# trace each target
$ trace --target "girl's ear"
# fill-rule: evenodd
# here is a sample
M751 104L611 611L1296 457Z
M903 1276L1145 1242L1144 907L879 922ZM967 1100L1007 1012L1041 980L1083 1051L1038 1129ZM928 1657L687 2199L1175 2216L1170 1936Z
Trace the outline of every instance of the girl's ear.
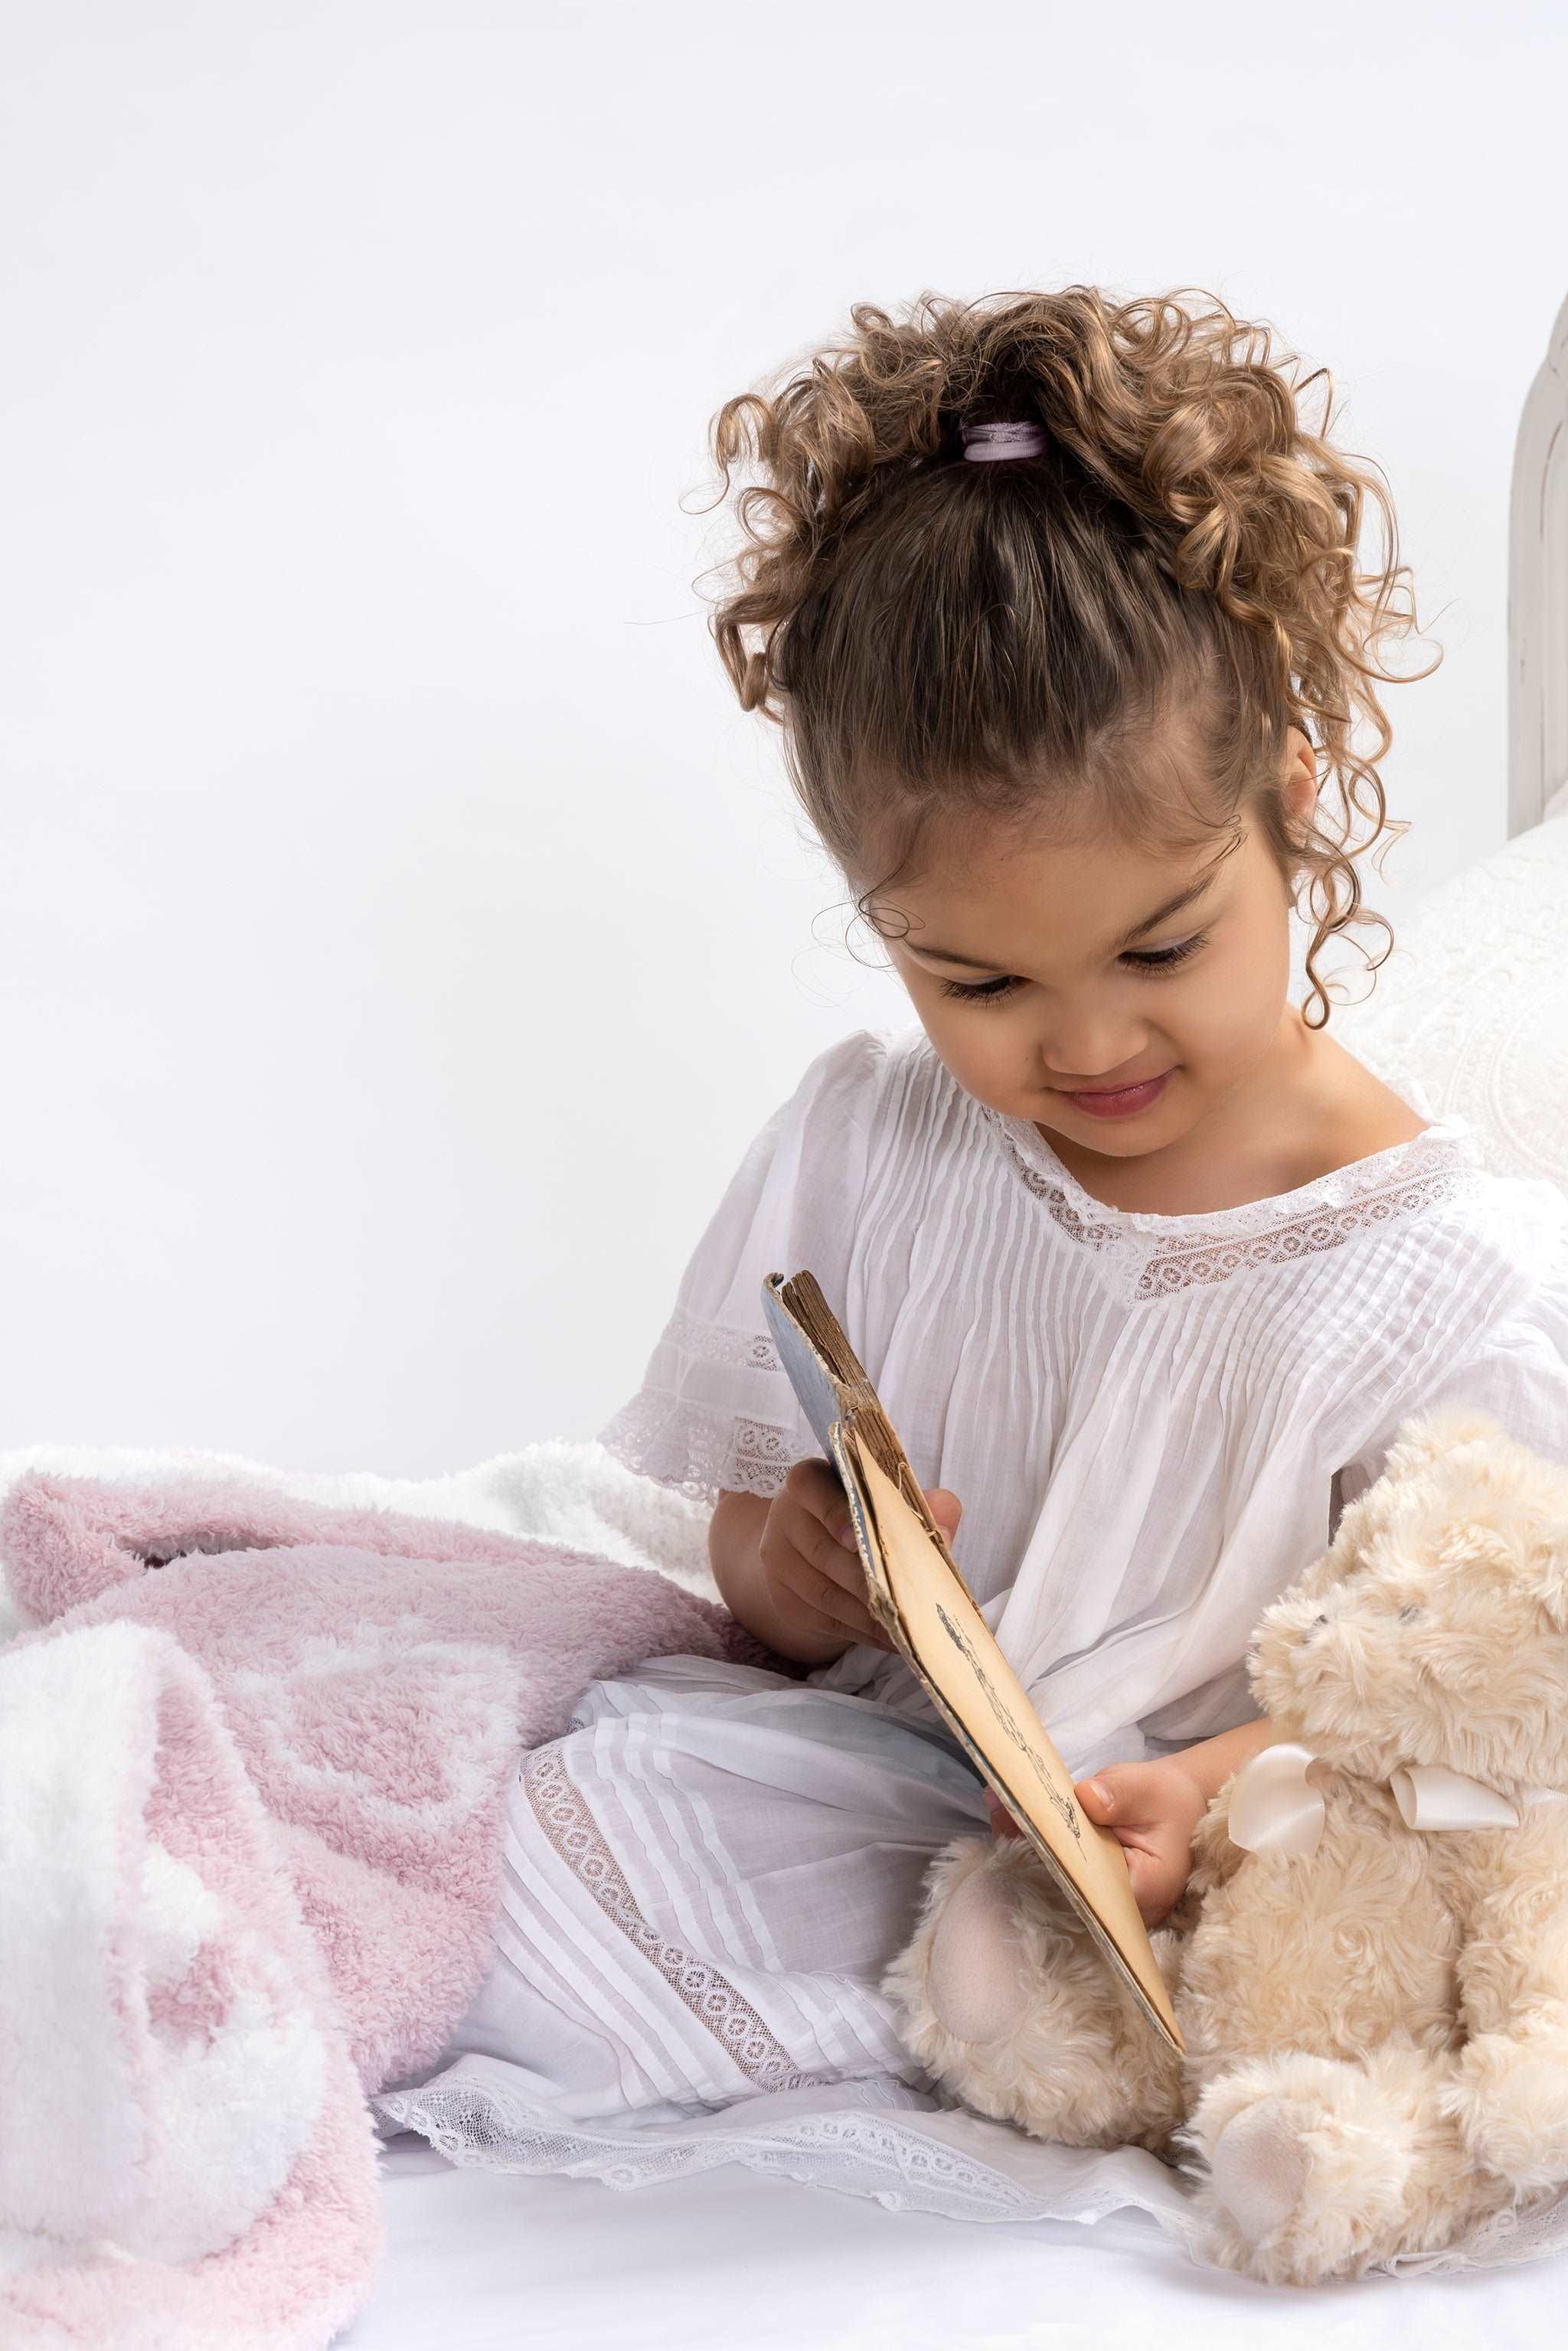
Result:
M1287 746L1281 783L1281 798L1291 825L1304 828L1313 812L1320 787L1315 756L1311 742L1299 727L1292 726L1287 731Z

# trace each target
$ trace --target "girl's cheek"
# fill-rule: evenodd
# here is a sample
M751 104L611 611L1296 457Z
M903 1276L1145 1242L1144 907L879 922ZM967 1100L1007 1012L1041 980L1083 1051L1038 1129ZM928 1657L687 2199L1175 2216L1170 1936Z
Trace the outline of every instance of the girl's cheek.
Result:
M981 1100L1010 1095L1017 1091L1020 1063L1028 1064L1033 1050L1028 1030L1021 1032L1010 1008L966 1007L944 998L915 998L915 1006L937 1054L953 1075Z
M1290 975L1288 944L1281 955L1275 941L1238 941L1238 951L1218 957L1200 977L1196 974L1183 1015L1178 1039L1189 1047L1189 1059L1216 1065L1248 1064L1268 1048L1275 1034L1287 998Z

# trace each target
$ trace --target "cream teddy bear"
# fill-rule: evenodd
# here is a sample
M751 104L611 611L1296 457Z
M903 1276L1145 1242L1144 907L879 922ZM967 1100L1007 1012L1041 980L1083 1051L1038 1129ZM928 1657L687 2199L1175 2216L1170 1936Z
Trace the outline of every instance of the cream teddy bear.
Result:
M1130 2002L1025 1839L958 1839L932 1862L916 1934L883 1980L909 2050L968 2106L1066 2145L1143 2144L1195 2176L1202 2256L1264 2280L1299 2283L1360 2273L1395 2254L1448 2247L1503 2206L1546 2201L1568 2179L1568 1468L1536 1458L1487 1419L1469 1414L1406 1425L1379 1480L1344 1512L1330 1549L1261 1618L1247 1663L1274 1741L1221 1788L1197 1827L1187 1891L1152 1939L1186 2044L1178 2061Z

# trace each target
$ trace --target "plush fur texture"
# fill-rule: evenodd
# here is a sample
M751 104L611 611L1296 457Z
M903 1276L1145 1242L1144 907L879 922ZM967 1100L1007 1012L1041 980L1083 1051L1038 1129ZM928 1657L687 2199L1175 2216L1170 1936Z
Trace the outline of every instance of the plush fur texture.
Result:
M366 2096L434 2058L481 1978L498 1899L504 1792L526 1749L561 1733L584 1687L661 1654L691 1654L780 1665L718 1604L655 1573L533 1541L365 1509L337 1510L227 1481L189 1479L148 1490L35 1473L14 1485L0 1513L0 1550L28 1631L0 1656L0 2341L119 2351L321 2346L366 2298L382 2236Z
M0 1656L0 2341L33 2351L67 2344L89 2351L309 2351L326 2342L362 2302L382 2246L375 2141L326 1971L206 1676L168 1635L131 1624L102 1624Z
M932 1863L916 1934L883 1979L910 2050L970 2106L1067 2145L1145 2144L1197 2179L1208 2259L1269 2282L1313 2283L1454 2243L1495 2211L1568 2184L1568 1803L1535 1801L1531 1791L1568 1791L1568 1468L1538 1458L1478 1415L1408 1424L1376 1484L1344 1513L1331 1548L1263 1616L1248 1659L1254 1690L1278 1737L1312 1748L1326 1809L1322 1840L1310 1856L1242 1852L1226 1831L1233 1776L1199 1822L1186 1894L1151 1938L1187 2045L1179 2063L1125 2000L1026 1841L958 1839ZM1386 1782L1400 1764L1446 1766L1521 1802L1519 1827L1433 1833L1406 1829Z

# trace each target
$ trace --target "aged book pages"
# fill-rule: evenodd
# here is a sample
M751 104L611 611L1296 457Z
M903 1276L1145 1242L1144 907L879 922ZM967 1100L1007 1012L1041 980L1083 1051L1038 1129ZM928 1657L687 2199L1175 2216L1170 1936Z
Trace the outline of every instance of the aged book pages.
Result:
M764 1284L764 1304L776 1344L811 1426L844 1484L872 1611L927 1690L975 1764L1023 1828L1114 1969L1157 2031L1179 2051L1179 2029L1139 1912L1118 1839L1089 1821L1077 1803L1067 1771L976 1604L930 1513L901 1445L813 1277L804 1271L789 1278L771 1274Z

